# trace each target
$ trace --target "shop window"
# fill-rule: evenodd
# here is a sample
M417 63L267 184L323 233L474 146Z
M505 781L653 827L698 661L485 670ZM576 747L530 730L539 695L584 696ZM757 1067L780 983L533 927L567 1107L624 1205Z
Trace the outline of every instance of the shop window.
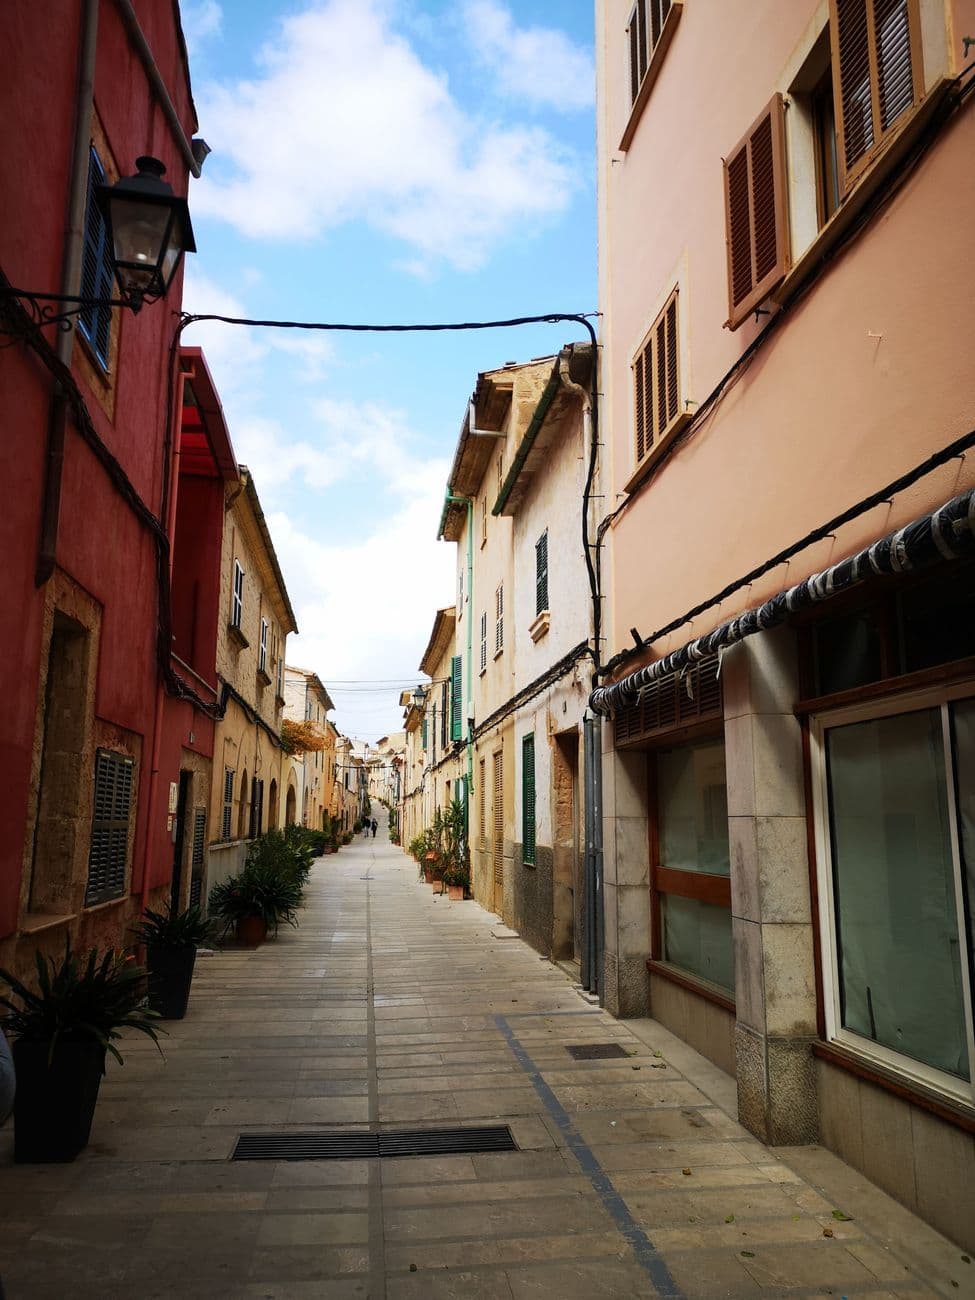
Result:
M814 719L813 733L818 770L816 789L828 1037L919 1080L973 1101L972 909L975 898L975 697L916 696L909 711L899 701Z
M651 757L656 795L656 850L652 880L658 921L654 956L679 969L731 993L734 989L734 967L730 902L730 864L724 743L714 739L661 752Z

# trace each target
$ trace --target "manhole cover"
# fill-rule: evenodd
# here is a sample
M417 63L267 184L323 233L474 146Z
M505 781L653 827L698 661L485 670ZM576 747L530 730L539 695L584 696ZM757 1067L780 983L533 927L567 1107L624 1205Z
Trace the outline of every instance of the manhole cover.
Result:
M573 1058L578 1060L622 1058L630 1054L616 1042L606 1043L568 1045L566 1049Z
M376 1133L331 1131L260 1133L240 1134L232 1156L233 1160L312 1160L386 1158L400 1156L438 1155L518 1150L508 1126L485 1126Z

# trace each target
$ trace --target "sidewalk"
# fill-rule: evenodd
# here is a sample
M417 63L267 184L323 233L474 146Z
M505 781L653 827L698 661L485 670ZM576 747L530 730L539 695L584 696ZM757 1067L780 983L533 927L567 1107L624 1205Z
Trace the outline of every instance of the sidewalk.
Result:
M975 1269L956 1248L818 1147L773 1154L726 1114L727 1080L653 1022L620 1023L587 1002L564 975L472 902L451 903L417 882L413 862L387 841L383 828L317 863L299 928L254 951L225 951L199 961L188 1018L171 1026L163 1061L149 1043L134 1040L103 1082L89 1148L70 1166L12 1166L10 1126L0 1132L0 1268L9 1300L75 1297L237 1297L418 1300L558 1298L808 1296L913 1297L975 1296ZM229 1160L239 1133L280 1129L404 1128L508 1123L519 1151L442 1157L294 1162ZM618 1043L625 1057L576 1061L567 1046Z

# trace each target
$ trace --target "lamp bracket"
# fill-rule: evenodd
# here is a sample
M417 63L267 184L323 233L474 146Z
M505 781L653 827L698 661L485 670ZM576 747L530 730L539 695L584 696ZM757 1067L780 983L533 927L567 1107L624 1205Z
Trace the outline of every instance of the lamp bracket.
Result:
M62 331L67 332L73 328L73 318L90 308L128 307L135 311L142 305L126 299L107 299L34 292L10 286L0 286L0 299L15 299L28 314L34 325L41 329L54 324ZM12 334L20 332L11 328L5 323L0 323L0 334Z

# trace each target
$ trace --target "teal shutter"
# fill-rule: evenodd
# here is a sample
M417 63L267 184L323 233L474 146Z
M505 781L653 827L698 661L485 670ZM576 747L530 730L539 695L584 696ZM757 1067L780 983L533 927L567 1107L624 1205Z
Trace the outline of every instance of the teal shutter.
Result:
M536 616L549 608L548 581L547 530L541 536L536 544Z
M451 739L455 741L462 739L462 657L458 655L452 658L451 667Z
M530 865L535 865L535 836L536 832L535 819L535 763L534 734L523 737L522 748L522 806L523 828L523 863Z
M428 732L427 719L424 715L422 722L422 749L426 752L428 745Z

